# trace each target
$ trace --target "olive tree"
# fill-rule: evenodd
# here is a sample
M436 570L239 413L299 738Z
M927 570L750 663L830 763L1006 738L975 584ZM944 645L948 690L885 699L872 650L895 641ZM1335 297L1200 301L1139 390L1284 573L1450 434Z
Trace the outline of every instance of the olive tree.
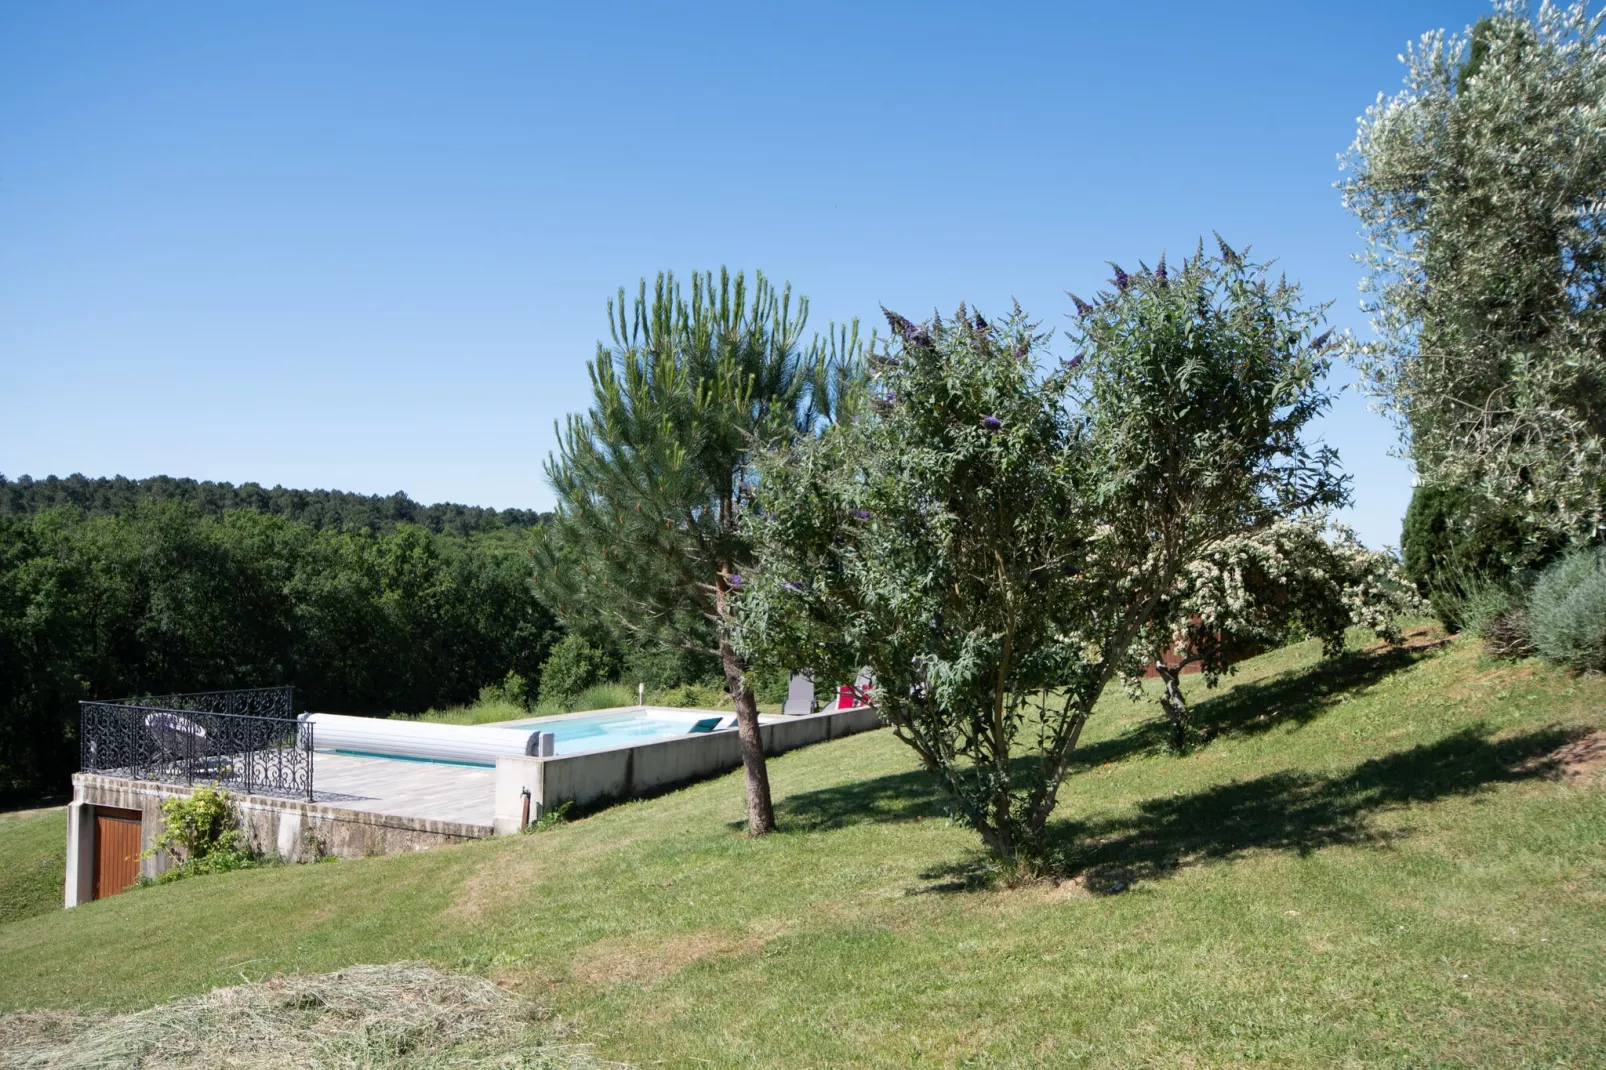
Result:
M747 651L843 678L868 666L879 710L994 853L1030 868L1049 854L1046 828L1079 736L1109 680L1132 662L1131 649L1188 563L1230 534L1338 503L1345 493L1330 450L1308 448L1300 431L1327 404L1319 311L1223 243L1219 258L1197 253L1173 275L1164 264L1130 275L1116 267L1112 288L1090 303L1076 299L1075 356L1045 370L1049 340L1018 309L996 324L968 311L919 325L889 312L892 340L872 354L873 402L862 416L761 462L762 509L747 517L759 556L738 605L738 645Z
M1477 489L1487 501L1518 508L1535 534L1549 531L1585 542L1606 530L1606 132L1606 44L1600 19L1581 4L1564 7L1501 0L1490 15L1463 33L1430 32L1404 54L1405 88L1368 109L1343 163L1342 200L1361 222L1367 272L1362 288L1378 339L1352 350L1365 384L1397 419L1410 455L1427 484Z
M744 277L693 275L689 295L672 275L659 275L650 296L644 279L628 307L623 289L609 307L612 346L601 344L589 365L594 403L586 414L570 416L546 469L558 503L539 555L536 584L565 619L597 621L640 644L705 653L719 659L735 708L745 774L749 830L756 835L774 830L774 817L753 692L747 680L748 663L730 642L731 601L752 555L742 521L754 498L753 453L815 434L854 395L859 374L857 324L802 345L808 307L758 274L750 290Z

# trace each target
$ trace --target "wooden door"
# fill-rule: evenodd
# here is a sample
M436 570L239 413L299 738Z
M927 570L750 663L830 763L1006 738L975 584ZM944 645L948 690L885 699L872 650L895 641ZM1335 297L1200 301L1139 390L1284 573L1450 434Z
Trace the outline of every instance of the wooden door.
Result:
M141 813L137 811L96 807L95 812L95 845L93 879L93 898L98 899L117 894L136 882L139 874L139 858L141 847Z

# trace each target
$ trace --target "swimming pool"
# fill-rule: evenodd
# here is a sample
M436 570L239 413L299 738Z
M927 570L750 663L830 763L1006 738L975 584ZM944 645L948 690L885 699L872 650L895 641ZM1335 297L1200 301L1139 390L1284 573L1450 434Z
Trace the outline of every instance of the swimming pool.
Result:
M702 710L675 711L637 710L610 711L582 717L547 718L518 723L505 727L554 733L554 755L565 755L626 744L649 742L686 735L697 721L714 715ZM729 724L731 717L728 713L721 720L721 728Z

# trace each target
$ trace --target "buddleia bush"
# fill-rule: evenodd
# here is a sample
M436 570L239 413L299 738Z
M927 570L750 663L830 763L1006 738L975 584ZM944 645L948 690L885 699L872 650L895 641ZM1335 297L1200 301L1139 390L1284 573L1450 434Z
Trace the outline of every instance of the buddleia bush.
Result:
M1048 335L1018 309L993 321L969 309L919 324L888 312L893 339L869 358L874 375L869 414L762 458L761 508L746 520L758 556L740 591L736 640L754 661L813 668L816 679L849 679L868 666L879 711L993 853L1031 871L1052 858L1046 827L1084 725L1109 681L1132 664L1140 636L1187 566L1223 538L1340 505L1347 493L1332 450L1306 445L1302 432L1328 405L1323 309L1306 306L1297 290L1222 242L1221 253L1129 273L1115 267L1110 289L1077 305L1068 359L1051 360Z
M1606 671L1606 550L1596 547L1573 552L1546 570L1535 583L1528 605L1532 643L1539 653L1548 659L1578 670L1589 671Z

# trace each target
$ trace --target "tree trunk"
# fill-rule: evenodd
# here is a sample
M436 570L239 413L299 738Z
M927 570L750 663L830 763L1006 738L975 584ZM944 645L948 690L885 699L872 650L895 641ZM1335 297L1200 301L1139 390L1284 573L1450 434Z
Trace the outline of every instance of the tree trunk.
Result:
M1171 745L1173 750L1180 752L1187 747L1189 712L1180 687L1181 666L1172 669L1165 665L1162 658L1156 660L1156 669L1166 684L1161 703L1171 728Z
M760 835L775 831L775 822L765 759L759 729L756 697L742 680L746 665L724 639L720 640L720 653L723 669L735 708L744 769L748 816L749 835Z

